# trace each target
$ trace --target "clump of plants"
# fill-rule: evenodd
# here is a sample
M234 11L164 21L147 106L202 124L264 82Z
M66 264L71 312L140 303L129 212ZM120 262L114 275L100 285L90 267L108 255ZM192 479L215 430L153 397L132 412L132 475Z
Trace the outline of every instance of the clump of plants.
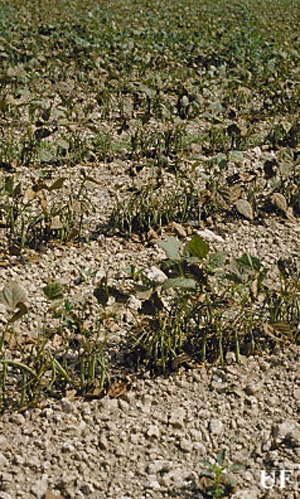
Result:
M43 318L37 335L27 341L22 338L15 327L17 320L28 321L28 306L26 293L21 286L14 282L8 282L0 292L0 303L6 307L8 315L6 326L0 335L0 412L17 409L22 410L42 403L45 398L50 397L76 396L99 397L105 394L110 384L110 376L105 353L106 337L101 330L102 324L102 310L92 325L86 326L87 305L81 310L64 296L64 288L58 280L47 284L44 288L44 292L49 301L49 307ZM50 316L52 323L56 321L57 327L50 327Z
M90 213L93 208L92 204L88 201L88 195L86 186L88 178L83 170L78 187L65 187L67 177L59 177L53 182L49 183L42 178L26 186L21 181L17 181L13 176L7 175L4 180L0 192L0 212L3 218L8 239L10 244L15 246L21 252L27 246L37 248L41 242L45 243L52 238L64 242L71 238L76 239L82 234L84 216Z
M233 350L239 363L240 353L248 354L267 349L271 349L277 344L283 345L299 341L300 314L299 305L300 278L299 269L289 270L288 262L278 261L280 287L271 287L264 282L268 271L257 258L247 253L229 262L226 253L220 252L211 253L208 243L196 233L185 246L177 238L170 237L159 243L167 258L160 266L160 270L164 272L163 282L148 278L145 271L134 273L136 295L142 302L140 309L141 318L132 334L131 350L136 363L142 362L152 369L164 371L171 369L177 364L176 359L184 352L197 361L217 361L224 365L227 352Z
M194 183L182 180L177 182L173 185L168 186L160 184L160 179L156 180L155 178L144 185L128 196L126 200L120 200L116 205L113 211L108 226L132 233L146 234L150 229L159 230L163 226L173 221L180 222L184 222L191 218L198 222L201 215L200 190Z

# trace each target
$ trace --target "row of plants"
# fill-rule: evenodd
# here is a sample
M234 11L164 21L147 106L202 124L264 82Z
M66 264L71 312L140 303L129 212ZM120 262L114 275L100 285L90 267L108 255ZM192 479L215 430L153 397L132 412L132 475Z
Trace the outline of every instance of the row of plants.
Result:
M109 388L110 373L114 367L106 364L106 345L110 335L104 321L110 316L114 320L120 320L120 306L112 307L110 302L122 303L125 308L129 297L134 295L140 303L134 327L128 329L128 338L123 346L125 362L138 368L145 366L155 372L168 372L187 360L226 363L226 353L233 350L239 363L241 353L248 355L299 342L300 334L300 270L296 262L281 259L277 262L279 286L274 286L267 281L268 270L259 259L246 253L230 261L224 252L210 252L209 245L196 233L186 245L171 236L159 243L167 258L161 262L157 278L149 277L148 269L136 269L133 264L126 270L130 286L122 291L108 285L107 277L102 278L93 292L99 306L95 321L91 323L86 320L91 315L89 301L77 305L65 295L65 290L59 281L50 282L44 288L44 293L51 303L42 319L38 336L28 343L24 342L15 328L15 322L21 320L26 324L30 318L26 293L17 283L7 283L0 293L0 301L7 308L8 316L6 326L2 332L0 344L0 361L1 411L14 407L21 408L40 403L44 397L65 395L72 390L74 394L95 397L103 396Z

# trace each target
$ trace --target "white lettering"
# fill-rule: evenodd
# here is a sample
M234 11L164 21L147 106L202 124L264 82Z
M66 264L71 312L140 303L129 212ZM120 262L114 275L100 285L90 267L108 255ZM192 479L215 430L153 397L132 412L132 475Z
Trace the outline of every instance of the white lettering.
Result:
M261 484L262 488L267 489L271 489L275 486L276 476L276 471L274 470L271 471L271 474L267 475L267 471L265 470L261 470Z

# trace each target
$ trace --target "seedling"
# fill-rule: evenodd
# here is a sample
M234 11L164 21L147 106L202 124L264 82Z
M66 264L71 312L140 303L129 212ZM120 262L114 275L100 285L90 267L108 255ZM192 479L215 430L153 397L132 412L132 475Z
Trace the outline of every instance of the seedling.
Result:
M208 481L202 480L203 490L201 490L205 493L206 497L210 497L215 499L225 497L230 497L234 492L236 488L234 480L230 473L236 473L244 469L244 465L234 464L230 464L225 461L225 450L219 450L216 463L212 463L206 460L201 461L205 468L201 473L201 477L207 477Z

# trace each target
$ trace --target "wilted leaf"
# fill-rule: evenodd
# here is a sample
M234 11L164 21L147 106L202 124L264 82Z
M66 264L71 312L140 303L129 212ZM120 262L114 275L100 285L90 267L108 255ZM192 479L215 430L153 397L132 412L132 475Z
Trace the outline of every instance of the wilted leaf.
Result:
M128 381L126 381L116 380L118 379L114 380L107 392L107 396L113 398L117 398L123 395L128 391L129 385Z
M296 223L297 220L294 215L293 208L291 205L290 207L288 207L285 213L286 216L288 220L292 223Z
M289 324L284 321L279 321L281 322L265 323L263 326L264 332L272 339L277 342L285 342L288 340L292 340L293 338L293 329L290 324Z
M217 203L221 208L225 210L229 208L231 200L231 193L230 189L226 188L222 187L224 188L219 188L215 193L215 199Z
M164 282L163 286L163 289L177 288L188 289L194 289L196 286L196 281L190 278L178 277L176 278L171 278Z
M244 199L239 199L236 203L236 208L239 214L240 214L249 220L253 220L253 211L252 207L248 201Z
M60 493L59 495L55 494L51 490L47 490L45 495L45 499L64 499L64 495L63 497Z
M9 325L10 324L15 322L25 315L28 311L28 310L27 306L23 303L18 303L17 305L18 309L16 313L8 320Z
M55 215L51 220L50 227L50 229L54 230L58 230L63 228L63 224L60 219L59 215Z
M284 196L280 193L274 193L272 196L271 200L272 204L278 208L281 211L285 213L287 211L288 205L287 207L287 202Z
M252 300L256 300L258 292L258 279L254 279L252 283L251 284L250 288L250 292Z
M21 287L15 282L11 282L5 286L0 292L0 301L8 310L13 312L19 304L24 304L27 300L27 296L25 290Z
M45 216L48 216L48 203L45 197L43 192L39 192L38 196L43 212Z
M66 180L66 177L62 177L58 179L48 188L49 192L54 191L52 190L57 190L62 188L65 180Z
M235 203L240 197L242 193L242 189L240 184L236 184L230 188L230 201L231 203Z
M157 244L163 249L168 259L175 261L179 261L181 260L181 256L180 252L181 244L177 239L171 236L168 236L165 241L161 241Z
M49 162L53 160L54 156L53 152L51 150L43 148L41 148L40 151L40 160L43 162Z
M33 190L31 186L28 186L26 190L25 191L24 196L24 200L25 202L29 202L33 200L37 195L37 192Z

